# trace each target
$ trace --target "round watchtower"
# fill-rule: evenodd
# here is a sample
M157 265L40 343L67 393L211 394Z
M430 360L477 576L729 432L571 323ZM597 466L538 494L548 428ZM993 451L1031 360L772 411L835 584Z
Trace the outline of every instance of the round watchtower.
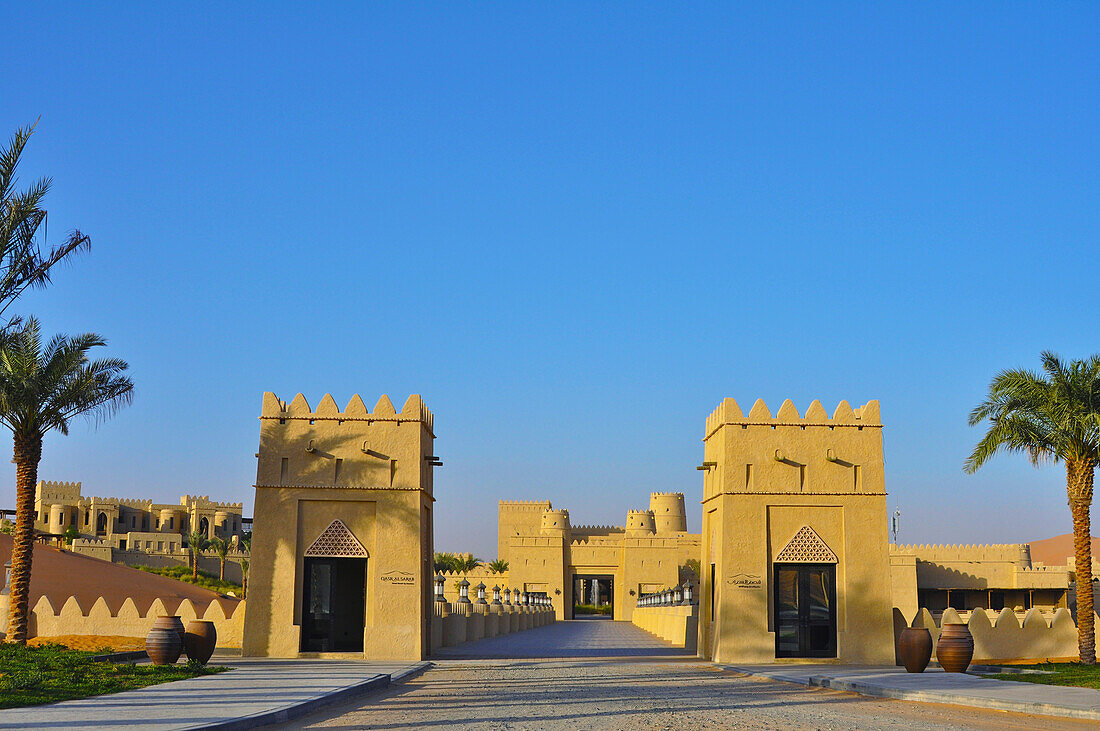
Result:
M683 493L651 493L650 510L654 516L657 535L662 535L687 531L685 500Z
M542 513L541 518L541 532L544 534L554 534L565 533L570 530L569 515L568 510L562 509L551 509Z
M651 510L629 510L627 516L626 531L626 535L631 536L637 536L654 535L656 532L656 526L654 514Z

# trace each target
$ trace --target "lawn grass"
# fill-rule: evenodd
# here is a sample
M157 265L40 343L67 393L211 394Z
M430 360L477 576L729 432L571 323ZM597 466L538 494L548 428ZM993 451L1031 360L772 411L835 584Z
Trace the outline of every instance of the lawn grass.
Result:
M167 567L154 567L138 565L133 568L185 582L223 594L227 594L231 592L239 598L242 594L242 585L231 582L221 580L205 571L199 570L197 579L192 576L192 569L182 565Z
M1036 673L1009 673L983 674L982 677L994 679L1064 686L1073 686L1100 689L1100 665L1089 666L1078 663L1040 663L1025 665L1013 665L1012 668L1040 670L1047 672L1042 674Z
M73 650L60 645L50 644L31 647L16 644L0 643L0 708L22 707L118 692L181 679L191 678L224 671L228 668L203 666L193 663L165 666L118 664L93 661L91 657L99 652Z
M612 613L612 607L610 604L602 605L598 607L590 604L574 604L574 615L601 615L610 616Z

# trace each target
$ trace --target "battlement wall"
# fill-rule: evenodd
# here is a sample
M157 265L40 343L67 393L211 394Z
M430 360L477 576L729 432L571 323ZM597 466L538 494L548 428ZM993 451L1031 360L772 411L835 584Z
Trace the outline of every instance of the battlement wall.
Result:
M81 498L82 482L46 481L40 481L36 484L35 493L36 501L51 503L62 503L73 504Z
M626 531L624 526L608 525L580 525L572 527L573 534L607 535L613 533Z
M193 507L201 509L216 510L223 509L240 512L243 508L243 502L231 503L214 501L208 496L185 495L180 498L180 505L186 507Z
M100 596L86 610L75 596L71 596L56 610L48 598L43 594L34 605L30 625L34 637L47 637L63 635L102 635L140 637L147 635L157 617L176 615L184 622L201 620L213 622L217 631L219 647L240 647L245 609L245 601L217 599L204 606L194 604L189 598L178 602L157 598L142 612L132 597L126 597L117 611L113 611L105 598Z
M1076 659L1078 652L1076 626L1069 611L1064 608L1057 608L1048 619L1036 608L1028 609L1021 622L1016 613L1007 608L998 612L981 609L971 610L968 620L964 622L957 611L948 607L937 622L927 608L920 608L911 622L907 623L907 617L896 607L894 613L895 642L905 626L929 629L934 645L938 642L943 624L947 623L966 623L974 640L973 663L986 663L1010 660L1065 660Z
M706 419L705 429L707 437L720 427L729 424L740 425L854 427L869 426L882 427L878 400L868 401L864 406L853 409L846 400L842 400L834 410L832 417L829 416L819 400L813 400L802 417L790 399L785 400L774 417L763 399L758 398L746 416L734 398L726 398Z
M551 501L547 500L533 501L513 501L499 500L499 511L507 510L511 512L535 512L540 513L552 509Z
M754 494L885 495L885 476L879 403L873 400L855 410L842 400L830 418L818 400L813 401L803 417L790 399L785 400L774 417L763 399L758 399L746 417L735 400L726 398L707 419L704 438L704 503L720 494Z
M1023 567L1031 567L1030 544L934 544L890 545L890 554L910 554L916 556L918 561L937 562L990 562L995 561L1015 563Z
M373 410L368 411L361 397L356 393L341 412L331 394L326 393L319 403L316 410L312 409L302 393L298 393L289 404L280 400L273 392L264 392L260 419L303 420L378 421L420 421L432 432L434 418L431 412L424 404L419 394L410 395L403 406L401 412L397 412L388 396L384 394L380 397Z

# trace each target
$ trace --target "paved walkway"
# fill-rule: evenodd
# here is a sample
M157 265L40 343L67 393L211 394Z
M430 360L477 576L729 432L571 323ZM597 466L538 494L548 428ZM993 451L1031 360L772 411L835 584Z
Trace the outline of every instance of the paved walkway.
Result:
M338 700L331 694L388 686L391 678L398 679L425 667L427 663L375 663L323 660L281 660L216 657L212 663L236 668L226 673L178 681L120 693L33 707L0 710L0 729L154 729L158 731L211 727L250 728L259 723L270 723L298 715L289 709L311 703L313 711L321 702Z
M443 659L470 658L598 658L621 657L693 657L694 653L671 647L628 622L592 619L555 622L538 628L437 650L435 657Z
M853 692L879 697L915 701L958 704L972 707L1100 721L1100 690L988 679L969 674L948 673L931 668L920 674L911 674L899 667L861 667L830 665L785 665L771 664L750 666L736 665L726 668L770 679Z

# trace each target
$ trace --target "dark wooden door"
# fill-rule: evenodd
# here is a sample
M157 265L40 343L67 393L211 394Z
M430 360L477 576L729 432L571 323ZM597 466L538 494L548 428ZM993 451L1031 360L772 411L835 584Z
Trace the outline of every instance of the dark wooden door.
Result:
M835 566L830 564L775 564L773 587L775 619L776 657L796 657L819 658L836 657L836 627Z
M306 558L304 562L304 574L301 645L302 651L325 652L362 652L365 621L365 589L366 559L346 558Z

